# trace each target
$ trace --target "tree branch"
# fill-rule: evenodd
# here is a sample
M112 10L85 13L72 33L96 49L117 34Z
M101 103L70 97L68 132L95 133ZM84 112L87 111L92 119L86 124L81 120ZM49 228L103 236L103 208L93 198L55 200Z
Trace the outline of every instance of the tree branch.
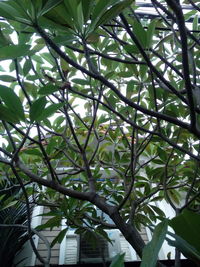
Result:
M179 120L164 114L158 113L154 111L149 110L139 105L138 105L131 101L127 98L110 82L100 75L94 74L78 64L67 56L64 52L59 49L59 48L47 35L38 25L35 25L35 27L40 34L49 45L67 62L77 69L88 75L93 78L100 81L101 82L106 86L110 88L122 101L131 107L132 107L138 110L147 115L148 115L165 120L181 127L188 130L189 130L193 131L190 129L190 125ZM156 74L158 74L159 78L166 84L165 78L163 81L163 78L157 70L155 70ZM185 102L185 100L176 90L176 94ZM167 82L167 86L168 86L170 90L174 90L172 86ZM195 130L195 134L199 137L200 135L200 131L196 132ZM147 59L148 61L149 63L149 59ZM153 65L152 68L154 69Z
M188 58L188 51L187 38L187 34L185 25L185 21L181 6L178 4L173 0L167 0L168 5L171 7L174 12L176 16L176 19L179 29L181 41L182 51L182 59L183 73L186 91L187 91L187 96L189 104L190 111L191 127L192 130L195 134L196 130L196 119L193 95L190 77L189 63Z

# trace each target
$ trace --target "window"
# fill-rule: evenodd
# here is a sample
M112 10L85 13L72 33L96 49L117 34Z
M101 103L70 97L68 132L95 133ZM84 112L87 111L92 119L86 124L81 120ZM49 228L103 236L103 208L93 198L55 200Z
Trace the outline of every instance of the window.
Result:
M88 263L97 263L105 261L111 261L114 256L119 253L125 253L125 261L132 261L137 259L135 252L123 236L118 230L108 230L107 232L109 237L112 241L112 244L106 240L102 237L98 238L99 241L96 247L87 241L83 236L79 236L75 234L71 229L66 235L65 246L63 248L64 256L63 254L64 261L60 260L60 264L67 264Z
M93 262L91 263L100 262L104 262L109 260L110 259L109 255L108 244L107 240L106 240L102 237L98 237L98 242L95 243L97 244L93 244L90 242L88 242L86 238L83 237L85 236L80 236L79 249L79 262L82 263L86 263Z

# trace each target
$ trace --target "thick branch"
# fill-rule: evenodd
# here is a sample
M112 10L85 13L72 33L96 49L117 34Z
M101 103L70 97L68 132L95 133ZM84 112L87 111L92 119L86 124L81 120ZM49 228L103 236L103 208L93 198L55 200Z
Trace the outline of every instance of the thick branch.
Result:
M37 175L31 172L22 162L18 161L17 163L17 167L31 179L31 181L35 182L39 184L53 189L56 191L68 196L76 198L82 200L89 200L90 198L90 194L88 193L82 192L78 192L67 188L59 184L54 181L44 180L46 179L41 178Z

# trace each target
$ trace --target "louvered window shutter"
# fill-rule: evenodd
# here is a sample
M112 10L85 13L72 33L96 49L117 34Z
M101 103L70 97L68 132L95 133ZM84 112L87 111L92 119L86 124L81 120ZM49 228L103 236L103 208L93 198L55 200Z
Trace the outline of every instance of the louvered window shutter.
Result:
M65 262L67 264L76 264L78 260L78 239L77 235L67 235L66 238L66 245Z

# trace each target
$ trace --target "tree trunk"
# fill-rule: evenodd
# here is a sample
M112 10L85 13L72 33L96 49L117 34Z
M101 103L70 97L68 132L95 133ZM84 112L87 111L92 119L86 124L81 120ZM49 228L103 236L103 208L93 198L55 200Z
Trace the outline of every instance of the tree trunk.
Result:
M142 252L145 245L145 244L141 236L137 230L134 225L125 223L117 210L114 214L110 215L111 218L117 227L121 232L124 236L127 241L128 241L141 259L142 256Z
M133 224L127 224L121 216L116 206L112 206L107 203L106 202L105 198L100 197L98 194L90 194L89 201L97 206L97 207L110 216L116 226L117 230L118 228L124 236L125 238L130 244L136 252L141 259L142 257L142 252L145 245L145 244L141 236Z

